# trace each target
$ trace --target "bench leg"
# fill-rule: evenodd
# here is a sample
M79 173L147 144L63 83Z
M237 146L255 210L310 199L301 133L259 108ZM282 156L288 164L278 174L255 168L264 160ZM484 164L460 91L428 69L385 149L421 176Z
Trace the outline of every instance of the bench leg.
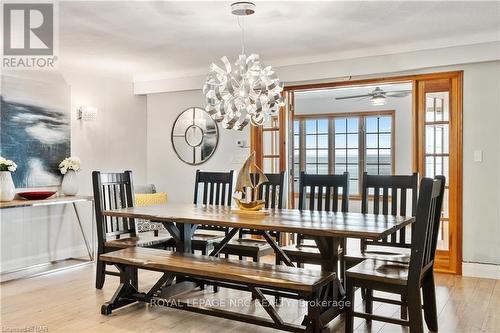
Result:
M126 297L137 291L133 285L134 273L134 269L127 267L118 267L120 271L120 284L110 301L109 301L102 305L101 310L101 314L106 315L111 315L112 311L137 301ZM135 274L137 273L137 269L135 269ZM135 275L136 279L137 275Z

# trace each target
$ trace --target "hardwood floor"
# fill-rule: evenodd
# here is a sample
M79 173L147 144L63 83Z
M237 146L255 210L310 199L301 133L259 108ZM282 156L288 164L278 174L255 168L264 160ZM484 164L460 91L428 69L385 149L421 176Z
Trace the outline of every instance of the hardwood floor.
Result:
M109 276L103 290L95 290L94 285L94 266L88 265L22 280L11 281L0 284L1 302L1 324L3 332L35 326L35 332L209 332L233 332L246 333L274 332L273 330L248 324L161 307L153 307L142 304L136 304L118 311L107 317L100 314L100 305L110 299L118 283L118 278ZM481 279L439 274L436 277L440 332L500 332L500 280ZM260 305L251 302L249 293L223 289L215 295L210 287L203 291L194 291L187 296L193 301L198 300L200 296L228 307L230 299L242 299L244 304L231 304L232 307L239 306L238 310L266 316ZM408 332L406 328L395 325L373 322L370 327L363 319L355 319L356 332L377 332L381 333ZM299 323L305 309L296 301L289 301L278 308L279 313L287 320ZM374 313L392 316L399 316L399 308L393 305L374 303ZM147 287L155 282L156 273L140 272L139 278L140 286ZM343 332L344 326L342 318L338 318L329 325L329 332ZM358 294L356 305L361 306L361 299Z

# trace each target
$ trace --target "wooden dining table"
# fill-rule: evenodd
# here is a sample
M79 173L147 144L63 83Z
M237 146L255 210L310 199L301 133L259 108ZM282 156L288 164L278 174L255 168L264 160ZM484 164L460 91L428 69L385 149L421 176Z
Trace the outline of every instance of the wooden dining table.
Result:
M191 253L191 239L198 225L208 225L228 228L226 235L211 252L210 256L217 256L223 248L242 228L257 230L271 246L285 265L295 266L268 232L275 231L290 233L300 233L314 239L319 250L322 261L321 269L327 271L335 273L336 279L325 292L327 300L333 305L323 311L329 311L328 317L332 319L342 312L343 307L338 305L344 297L343 280L342 272L338 267L343 261L343 253L346 249L340 250L347 238L368 239L381 239L414 222L414 217L409 217L353 213L349 213L284 209L267 210L260 212L243 212L231 207L196 205L169 204L145 207L134 207L103 211L104 215L117 217L148 220L161 223L176 241L176 251Z

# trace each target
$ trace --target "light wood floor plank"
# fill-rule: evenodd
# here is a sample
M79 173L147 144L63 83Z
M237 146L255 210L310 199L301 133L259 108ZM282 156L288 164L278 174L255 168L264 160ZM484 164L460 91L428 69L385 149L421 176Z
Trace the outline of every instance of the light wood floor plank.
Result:
M0 284L1 302L1 327L6 328L21 328L35 325L48 327L49 332L73 333L108 332L126 333L131 332L191 332L224 333L228 332L249 333L274 332L275 330L213 317L168 308L154 307L143 304L135 304L115 312L110 316L101 316L99 307L112 296L118 284L117 277L107 277L104 290L95 290L94 285L94 266L88 265L28 279L10 281ZM449 333L462 332L500 332L500 281L440 274L436 274L439 332ZM251 297L249 293L221 288L220 293L214 294L210 286L203 291L194 291L185 297L192 299L204 298L212 301L217 300L229 303L229 299L238 298L249 301ZM396 325L374 322L370 325L361 319L355 319L356 332L399 333L408 333L408 329ZM276 309L286 321L300 323L306 310L300 302L293 300L287 300ZM374 302L374 313L399 318L399 308L393 305ZM140 287L145 288L152 286L159 273L141 271L139 275ZM238 307L238 311L266 316L265 311L257 304L248 302ZM327 332L335 333L344 331L344 320L342 316L329 323ZM355 306L361 311L363 305L358 291Z

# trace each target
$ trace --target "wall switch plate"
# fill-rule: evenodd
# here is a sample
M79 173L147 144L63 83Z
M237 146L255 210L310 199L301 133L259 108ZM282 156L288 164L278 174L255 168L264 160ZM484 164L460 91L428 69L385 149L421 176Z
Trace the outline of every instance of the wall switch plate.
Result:
M481 150L475 150L474 153L474 162L483 162L483 151Z

